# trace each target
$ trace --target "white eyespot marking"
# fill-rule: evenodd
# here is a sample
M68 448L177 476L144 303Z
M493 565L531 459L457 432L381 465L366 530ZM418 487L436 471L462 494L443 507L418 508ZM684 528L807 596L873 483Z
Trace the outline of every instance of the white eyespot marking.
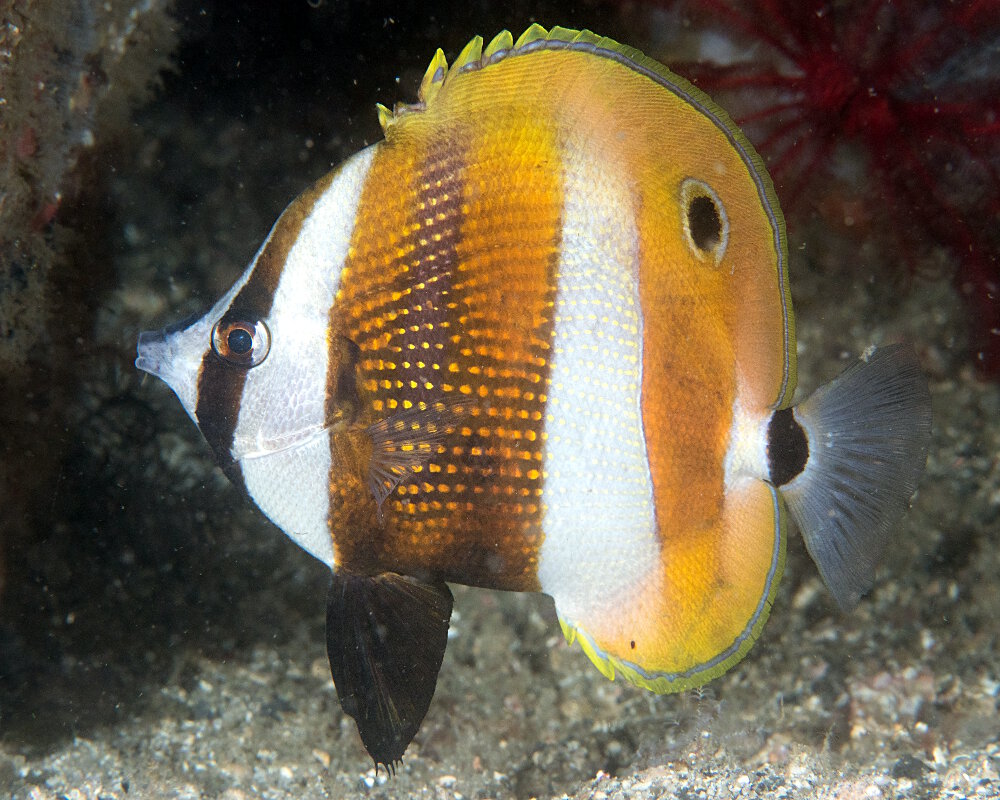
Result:
M729 232L729 223L724 204L712 187L703 181L689 177L682 182L680 189L681 222L687 244L692 253L701 260L709 260L716 265L720 264L727 248Z

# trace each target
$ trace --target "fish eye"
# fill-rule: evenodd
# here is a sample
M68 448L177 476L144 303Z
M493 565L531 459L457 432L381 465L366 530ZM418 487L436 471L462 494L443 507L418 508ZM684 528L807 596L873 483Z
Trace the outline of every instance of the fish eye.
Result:
M681 184L681 206L683 231L690 249L700 259L710 258L717 266L721 261L728 243L729 223L724 206L717 194L707 183L690 177Z
M222 319L214 327L212 333L212 348L217 355L228 363L245 368L252 368L263 362L269 352L270 342L270 333L265 323L260 320L239 319L229 321Z

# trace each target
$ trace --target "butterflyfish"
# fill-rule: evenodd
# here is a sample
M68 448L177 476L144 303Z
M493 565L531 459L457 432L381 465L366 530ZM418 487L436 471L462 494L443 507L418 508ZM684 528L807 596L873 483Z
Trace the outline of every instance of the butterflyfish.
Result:
M385 138L346 160L289 204L240 278L206 315L189 325L140 334L136 366L166 381L202 432L224 470L280 529L331 569L326 638L331 670L341 704L377 765L395 768L429 708L444 653L453 601L448 583L551 595L566 639L577 642L601 672L662 694L698 686L724 673L747 654L769 615L783 568L789 512L834 599L848 610L873 586L877 564L923 473L931 428L929 390L911 346L880 346L796 406L796 353L785 226L774 188L758 154L725 112L697 88L636 50L590 32L531 25L516 42L506 30L486 45L476 36L450 65L438 49L411 104L377 108Z

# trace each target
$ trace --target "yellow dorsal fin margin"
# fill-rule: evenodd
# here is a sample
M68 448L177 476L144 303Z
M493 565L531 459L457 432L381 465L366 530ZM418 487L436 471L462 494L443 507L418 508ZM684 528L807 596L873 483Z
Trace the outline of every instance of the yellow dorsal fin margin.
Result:
M537 23L532 23L521 35L517 40L514 45L515 50L519 49L533 41L546 39L548 35L546 29Z
M491 59L499 52L505 52L513 49L514 41L511 33L507 30L503 30L494 37L482 53L482 62L485 63Z
M615 52L643 67L661 75L668 76L670 81L692 89L695 95L701 96L700 92L639 51L588 30L579 30L557 26L548 29L534 22L515 40L508 30L500 31L484 49L482 37L477 36L468 42L450 68L443 52L439 47L431 61L418 88L418 102L414 104L397 103L391 111L380 103L377 107L378 119L386 134L397 119L406 114L422 111L432 104L441 90L453 77L488 66L538 42L556 42L588 45L597 49ZM706 97L701 97L708 107L715 108L714 104Z
M452 72L458 72L470 65L479 65L481 61L482 55L483 37L477 35L471 40L467 44L456 59L451 68Z
M393 121L393 112L388 107L381 103L376 103L376 110L379 123L383 131L383 135L386 132Z
M448 65L447 60L442 49L438 48L424 75L418 90L418 101L425 106L433 102L443 84L448 71Z
M578 40L579 35L586 32L559 26L553 26L544 38L548 41L557 41L574 42Z

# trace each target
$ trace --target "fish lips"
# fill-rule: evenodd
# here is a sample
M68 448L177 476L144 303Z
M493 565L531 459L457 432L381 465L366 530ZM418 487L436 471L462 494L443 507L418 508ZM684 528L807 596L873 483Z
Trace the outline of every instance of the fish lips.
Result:
M198 378L205 350L204 343L207 339L199 324L185 327L185 322L158 330L140 332L135 367L158 378L168 385L181 402L189 416L197 424L195 413L197 405Z
M145 331L140 333L137 348L137 357L134 365L139 369L152 375L162 378L165 371L165 365L169 363L171 349L169 345L167 330Z

